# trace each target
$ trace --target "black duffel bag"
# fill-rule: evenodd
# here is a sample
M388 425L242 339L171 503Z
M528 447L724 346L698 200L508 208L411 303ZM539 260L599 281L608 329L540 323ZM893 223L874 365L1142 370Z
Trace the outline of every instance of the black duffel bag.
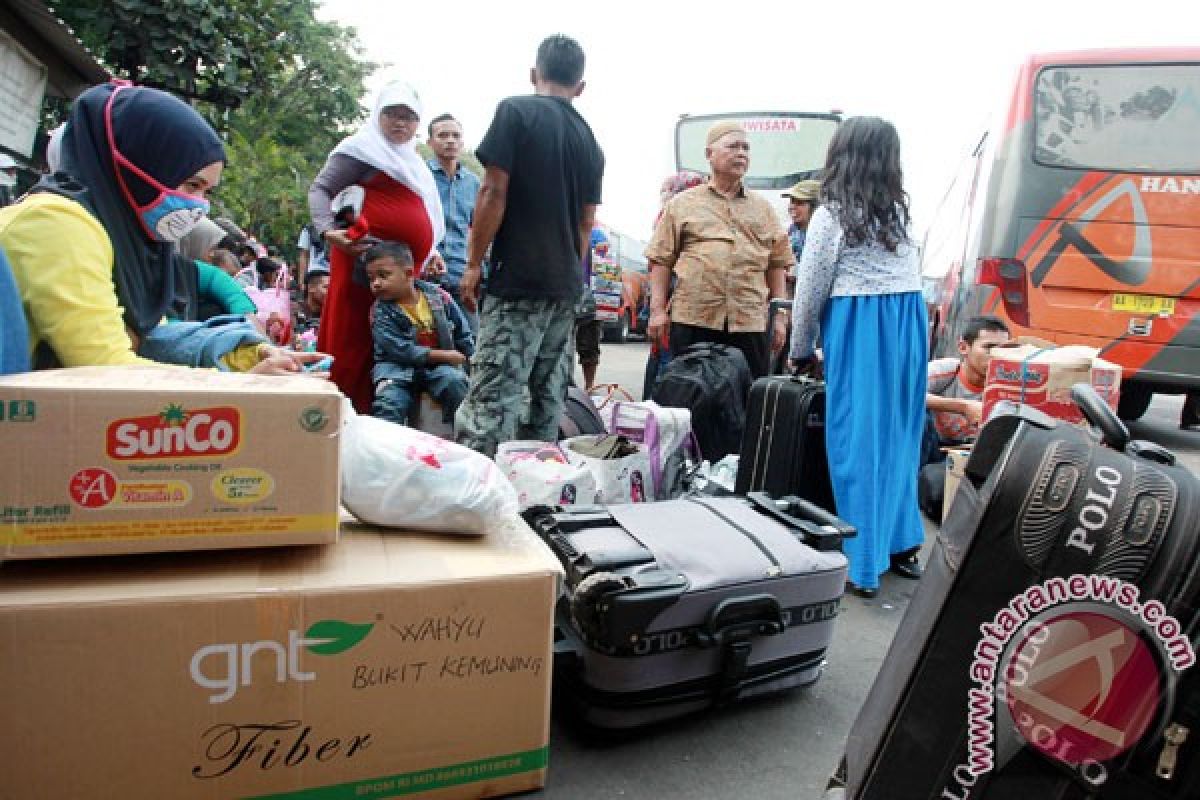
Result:
M659 375L651 398L662 407L687 408L692 413L692 427L704 458L714 464L726 455L739 453L746 419L746 402L752 379L748 364L740 349L725 345L701 343L690 346L671 361Z

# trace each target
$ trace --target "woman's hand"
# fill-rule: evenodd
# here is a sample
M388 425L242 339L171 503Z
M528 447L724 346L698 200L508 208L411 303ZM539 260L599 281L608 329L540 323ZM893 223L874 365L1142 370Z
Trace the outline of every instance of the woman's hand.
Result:
M279 375L289 375L306 374L314 377L329 378L329 372L325 371L307 372L305 368L311 364L315 364L326 358L326 354L315 352L303 352L288 350L271 346L262 346L260 350L261 360L249 371L256 374Z
M807 377L817 380L823 379L823 365L822 361L817 353L813 353L812 355L798 359L789 359L788 364L789 371L793 375Z
M368 244L360 241L356 241L350 238L346 231L339 229L329 229L323 235L326 242L339 249L356 257L367 249Z

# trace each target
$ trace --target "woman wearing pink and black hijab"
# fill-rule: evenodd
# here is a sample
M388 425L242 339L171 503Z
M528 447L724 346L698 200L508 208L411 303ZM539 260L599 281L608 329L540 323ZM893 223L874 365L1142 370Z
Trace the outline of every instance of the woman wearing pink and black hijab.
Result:
M189 105L162 91L114 83L89 89L77 98L61 141L59 170L43 179L20 203L0 211L0 244L11 263L25 311L31 346L39 366L121 365L153 362L138 355L138 348L157 334L165 319L195 320L197 308L196 267L176 253L176 244L208 213L207 193L219 183L226 157L221 142L208 124ZM203 364L231 370L282 373L302 371L303 361L262 346L261 336L232 328L218 336L203 336Z

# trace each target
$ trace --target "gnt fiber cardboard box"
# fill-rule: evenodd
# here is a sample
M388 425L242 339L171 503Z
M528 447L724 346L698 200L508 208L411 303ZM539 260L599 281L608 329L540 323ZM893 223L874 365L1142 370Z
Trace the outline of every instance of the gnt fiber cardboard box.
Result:
M397 797L482 798L543 786L548 742L553 605L560 574L558 564L527 527L516 525L482 538L372 532L350 525L338 545L11 563L0 566L0 787L1 798L54 798L328 800Z
M332 542L336 540L339 499L339 441L341 396L330 382L304 377L273 377L189 369L96 367L37 372L0 378L0 451L6 456L0 490L0 560Z

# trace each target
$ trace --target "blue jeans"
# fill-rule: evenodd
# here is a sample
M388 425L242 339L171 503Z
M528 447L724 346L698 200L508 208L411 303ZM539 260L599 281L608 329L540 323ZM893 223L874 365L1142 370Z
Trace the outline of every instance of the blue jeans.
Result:
M377 386L372 411L374 416L399 424L407 424L414 399L423 390L442 405L444 422L453 423L454 414L466 395L468 384L466 373L459 367L443 364L430 368L416 368L412 383L403 383L392 380L381 381Z

